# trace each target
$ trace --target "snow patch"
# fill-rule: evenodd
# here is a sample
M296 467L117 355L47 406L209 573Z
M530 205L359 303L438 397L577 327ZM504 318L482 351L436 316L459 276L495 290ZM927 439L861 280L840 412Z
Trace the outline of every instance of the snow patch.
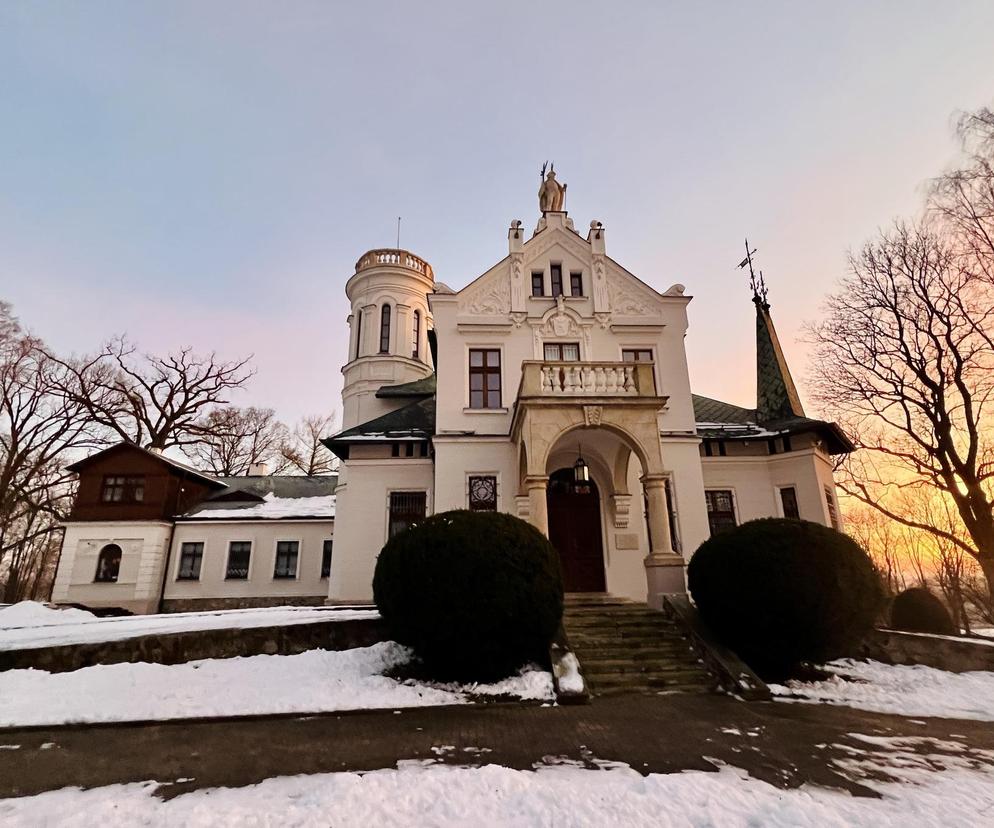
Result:
M492 765L476 768L456 767L416 761L402 761L399 768L362 773L337 773L279 777L241 788L211 788L183 794L165 801L152 795L158 783L148 782L89 789L69 788L0 802L0 822L7 826L83 826L120 824L122 819L148 826L330 825L343 826L398 825L464 826L611 825L639 826L690 825L742 828L755 825L771 826L872 825L876 827L983 825L994 810L994 773L957 767L937 774L916 766L889 770L900 782L863 782L879 792L882 798L854 797L842 792L809 786L783 790L728 766L714 773L697 771L643 776L621 763L610 763L610 770L593 770L564 765L525 772Z
M398 681L383 674L411 661L411 651L394 642L383 642L369 647L338 651L314 650L291 656L265 655L223 659L208 659L173 665L142 663L100 665L58 674L31 669L0 672L0 726L20 726L291 713L312 713L359 709L390 709L471 703L483 693L530 699L552 697L552 675L534 668L493 685L432 685Z
M281 607L100 618L78 609L54 609L35 602L20 602L0 611L0 650L8 650L120 640L144 635L227 628L248 628L306 623L379 618L378 612L373 608L311 607Z
M994 722L994 673L985 671L954 673L920 665L888 665L873 661L863 662L844 658L824 666L833 675L826 680L813 682L791 681L786 685L770 685L770 690L779 701L796 701L842 705L875 712L903 715L971 719Z

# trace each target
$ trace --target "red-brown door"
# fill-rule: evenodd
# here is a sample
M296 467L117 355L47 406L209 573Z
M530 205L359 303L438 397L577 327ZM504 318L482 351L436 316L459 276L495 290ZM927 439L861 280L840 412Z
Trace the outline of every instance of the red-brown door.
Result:
M601 529L599 494L596 485L591 481L579 489L573 485L573 469L561 469L550 476L547 496L550 540L559 552L565 592L605 592L605 579Z

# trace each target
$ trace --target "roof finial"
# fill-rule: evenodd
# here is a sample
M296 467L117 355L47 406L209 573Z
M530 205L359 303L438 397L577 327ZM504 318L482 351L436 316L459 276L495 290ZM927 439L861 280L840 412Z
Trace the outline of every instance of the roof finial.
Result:
M741 269L748 266L750 277L750 285L753 295L753 301L767 310L769 309L768 296L768 290L761 270L757 275L754 269L752 257L757 251L756 247L751 250L747 237L745 241L746 257L736 266Z

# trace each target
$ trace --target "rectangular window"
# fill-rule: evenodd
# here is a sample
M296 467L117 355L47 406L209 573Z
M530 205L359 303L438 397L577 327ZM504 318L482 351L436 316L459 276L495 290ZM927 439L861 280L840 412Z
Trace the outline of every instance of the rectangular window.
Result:
M500 351L496 349L470 349L469 357L470 408L481 409L496 409L501 407L501 384Z
M322 552L322 557L320 577L325 578L330 577L333 547L333 540L327 539L323 541Z
M579 347L578 343L546 343L544 346L544 357L546 361L566 361L570 362L579 361Z
M622 349L622 360L625 362L653 362L653 354L651 349Z
M144 476L108 476L103 479L101 500L106 503L138 503L144 501Z
M469 511L497 511L497 480L495 476L470 476L468 481L469 485Z
M296 578L299 547L298 541L278 541L277 543L275 564L274 569L274 578L280 578L291 579Z
M799 519L799 509L795 487L784 487L780 489L781 504L784 518L795 519Z
M733 496L731 490L710 490L705 492L710 531L712 536L736 526L736 520Z
M248 579L251 550L251 542L229 542L228 558L225 578L228 580L243 580Z
M356 360L360 356L362 341L362 328L363 312L361 309L357 311L356 318L356 331L355 354Z
M412 358L416 360L419 359L420 349L421 325L421 316L420 311L415 310L413 320L412 354Z
M426 512L426 492L390 492L389 509L389 537L393 537L415 524L424 519Z
M181 546L179 568L177 576L177 580L191 580L196 581L200 579L200 575L203 555L204 543L200 542L184 542Z
M562 268L561 264L550 264L550 271L552 296L555 297L563 295L563 289Z
M824 489L830 522L832 529L840 530L840 525L835 498L831 487L825 485Z
M531 295L535 297L540 297L544 295L544 273L540 271L533 271L531 275Z
M582 272L570 272L570 290L571 296L577 297L581 297L584 295L583 290Z

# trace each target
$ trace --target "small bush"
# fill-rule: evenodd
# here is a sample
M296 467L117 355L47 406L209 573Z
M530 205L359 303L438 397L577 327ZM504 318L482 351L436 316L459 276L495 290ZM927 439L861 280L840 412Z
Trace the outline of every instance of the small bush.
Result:
M538 530L518 518L500 513L453 511L435 515L389 540L378 557L373 581L374 599L390 633L397 641L412 647L433 677L442 680L487 681L504 678L529 661L547 662L550 644L561 622L563 595L558 556L553 546Z
M711 538L699 547L688 566L689 588L703 619L721 640L761 674L771 678L785 678L800 662L820 662L852 654L873 625L882 602L882 591L876 571L867 555L850 537L819 524L799 520L763 519L753 521Z
M946 635L956 635L958 631L947 608L939 598L925 588L916 587L907 589L895 597L891 607L891 627L898 630Z

